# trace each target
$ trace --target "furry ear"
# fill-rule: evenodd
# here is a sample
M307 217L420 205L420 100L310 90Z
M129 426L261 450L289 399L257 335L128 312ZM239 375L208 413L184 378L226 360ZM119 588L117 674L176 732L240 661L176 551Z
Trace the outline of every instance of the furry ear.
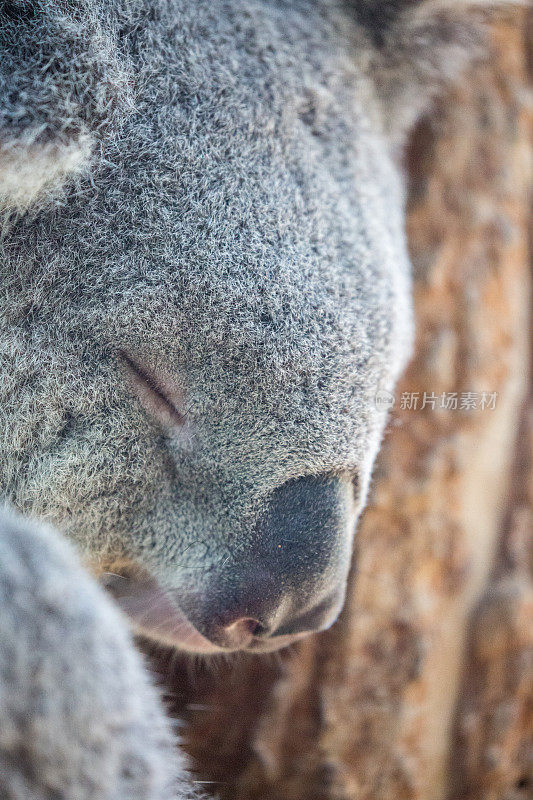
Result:
M97 14L97 4L78 0L59 2L55 0L15 0L0 3L0 210L24 210L37 201L43 203L64 184L67 178L86 170L95 141L116 118L117 109L127 106L128 87L127 72L119 59L115 42L101 31L101 18L106 13Z
M371 43L367 68L379 90L382 99L388 126L397 143L402 141L406 133L446 84L454 80L469 63L487 52L487 26L492 12L506 5L513 5L513 0L350 0L358 23Z

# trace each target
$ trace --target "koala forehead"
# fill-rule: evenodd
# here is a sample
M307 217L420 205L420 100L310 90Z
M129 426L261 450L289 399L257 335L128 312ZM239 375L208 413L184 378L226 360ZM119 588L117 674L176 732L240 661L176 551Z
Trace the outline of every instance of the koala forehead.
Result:
M178 382L194 429L192 448L171 451L181 481L213 482L214 465L234 489L231 476L246 473L249 481L266 488L298 474L356 468L366 482L383 427L383 411L373 405L377 389L391 389L408 353L411 330L408 266L403 230L400 181L380 125L377 100L358 66L353 31L331 2L183 2L134 4L142 25L122 15L122 42L130 67L135 106L120 127L107 133L93 156L90 173L55 206L16 221L3 247L10 264L4 307L13 331L20 327L24 340L48 352L55 377L45 376L43 385L53 385L54 403L80 419L91 408L94 448L83 438L83 457L95 460L84 479L105 470L101 449L103 425L93 409L110 403L114 410L105 436L130 443L129 475L136 442L148 440L135 403L127 392L111 354L122 350ZM150 458L145 458L140 469L150 482ZM81 443L74 436L67 446L74 453Z

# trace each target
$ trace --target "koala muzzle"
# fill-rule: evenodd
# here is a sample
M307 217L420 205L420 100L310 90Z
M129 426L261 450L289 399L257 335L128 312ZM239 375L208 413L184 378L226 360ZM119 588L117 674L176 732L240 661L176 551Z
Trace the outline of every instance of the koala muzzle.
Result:
M242 650L265 652L285 646L307 634L326 629L334 622L342 606L350 563L355 516L354 490L349 477L306 477L287 482L273 492L250 528L249 536L238 536L239 547L227 548L215 564L207 564L182 588L161 588L154 579L111 575L106 585L141 633L190 652L212 653Z
M350 479L335 477L304 477L284 484L272 493L247 542L209 573L209 582L201 592L181 606L188 619L201 634L215 646L230 650L241 649L265 650L276 649L305 634L325 629L333 623L342 607L350 562L352 538L355 519L353 488Z

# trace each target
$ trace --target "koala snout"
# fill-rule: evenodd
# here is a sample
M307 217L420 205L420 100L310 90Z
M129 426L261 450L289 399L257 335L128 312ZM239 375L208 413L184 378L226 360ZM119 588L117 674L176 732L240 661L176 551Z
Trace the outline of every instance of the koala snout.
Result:
M276 649L305 634L325 629L334 622L343 604L347 576L350 564L355 516L354 486L348 477L306 477L289 481L272 492L245 541L231 551L231 555L210 568L206 576L189 596L178 601L188 620L203 637L217 647L230 650L243 649L265 650Z
M183 585L163 588L152 578L122 575L107 581L108 588L142 633L190 652L203 653L243 650L263 652L280 648L307 634L325 629L334 622L343 604L351 556L353 531L355 526L355 503L352 481L344 477L306 477L289 481L273 491L246 536L239 536L239 545L224 551L224 557L197 566Z
M353 487L350 480L343 477L306 477L286 482L272 493L264 509L256 521L253 532L245 546L241 547L220 568L209 571L209 583L197 597L189 601L184 609L189 620L204 637L215 645L227 649L274 649L297 637L329 627L336 618L342 606L350 562L352 538L355 519Z
M205 639L217 647L227 650L240 650L245 649L264 652L280 648L310 633L326 629L334 622L342 606L345 587L313 605L313 601L300 613L293 603L288 603L281 600L278 607L263 603L260 594L260 586L256 585L253 599L240 609L234 606L231 612L210 614L208 611L203 618L200 614L188 615L197 630L201 632Z

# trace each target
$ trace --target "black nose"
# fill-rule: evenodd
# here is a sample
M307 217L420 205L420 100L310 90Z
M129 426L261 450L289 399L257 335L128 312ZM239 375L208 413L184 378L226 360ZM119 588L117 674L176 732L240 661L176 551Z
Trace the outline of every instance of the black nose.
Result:
M260 585L255 579L253 597L243 589L241 602L236 602L235 593L230 600L217 592L216 604L203 604L199 613L188 613L189 618L200 632L215 645L230 649L241 649L248 646L252 641L273 641L278 637L281 645L282 637L292 637L325 629L333 623L341 609L344 596L343 582L327 597L317 602L306 592L300 603L295 586L288 596L284 593L279 594L279 603L274 599L273 591L262 594Z
M192 597L184 610L195 627L215 645L232 649L242 649L254 641L274 640L323 629L332 624L342 606L350 561L352 536L355 520L353 490L350 480L336 477L309 477L287 482L272 493L264 509L255 520L250 534L222 565L211 570L199 595Z

